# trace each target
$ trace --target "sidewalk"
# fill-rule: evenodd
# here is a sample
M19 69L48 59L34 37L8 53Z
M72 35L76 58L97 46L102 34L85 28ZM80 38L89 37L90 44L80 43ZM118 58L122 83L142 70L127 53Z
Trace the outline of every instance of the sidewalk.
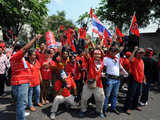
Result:
M150 92L149 105L142 108L144 110L140 112L139 111L133 110L131 115L128 115L124 113L122 113L119 115L117 115L113 113L108 113L108 116L104 119L109 120L160 120L160 92L152 91ZM10 94L9 96L10 89L8 86L6 89L8 95L2 97L1 95L0 100L0 120L15 120L15 106L14 106L10 104L11 98ZM79 110L77 109L71 109L73 110L66 111L59 111L61 112L57 115L56 120L77 120L81 119L88 120L99 120L102 118L96 117L96 118L89 116L84 117L86 118L79 118L78 115L77 116ZM51 105L51 103L41 108L37 107L36 106L37 110L36 112L29 112L31 113L30 116L28 116L26 120L50 120L49 117L49 113ZM120 93L120 102L122 102L125 97L123 93ZM119 103L118 106L120 107L124 106L123 105ZM62 110L64 108L60 109Z

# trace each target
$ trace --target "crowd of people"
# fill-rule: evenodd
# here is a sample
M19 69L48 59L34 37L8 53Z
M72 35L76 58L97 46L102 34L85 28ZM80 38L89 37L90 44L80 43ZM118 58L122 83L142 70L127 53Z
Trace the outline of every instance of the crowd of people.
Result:
M36 111L35 105L41 107L49 103L49 97L54 98L50 112L50 119L55 119L60 103L65 103L67 110L71 106L80 106L79 116L84 118L87 112L88 99L92 98L91 102L96 105L96 109L95 113L102 118L106 117L109 110L110 111L119 114L117 107L117 102L119 90L123 88L124 84L128 86L127 88L126 101L124 105L124 109L127 114L131 114L131 110L135 109L141 111L141 107L148 104L149 91L151 83L157 83L159 86L160 78L160 55L158 64L152 59L153 53L152 48L147 48L145 49L135 46L133 51L128 51L122 52L124 49L124 44L113 43L106 47L101 44L94 44L91 39L86 39L86 26L85 26L79 30L79 35L74 43L75 47L73 50L72 43L65 43L65 37L63 34L59 37L63 39L62 44L64 45L59 48L55 47L49 48L44 42L40 43L39 48L33 48L32 45L42 37L38 35L25 45L17 43L17 37L14 44L13 49L10 55L5 54L4 46L0 45L0 95L3 96L6 77L6 72L10 67L11 75L10 82L12 89L12 98L13 102L16 106L16 120L25 120L25 115L28 115L25 111L27 108L32 111ZM66 40L69 40L70 35L66 35ZM109 103L111 103L111 108L107 107ZM155 79L155 75L157 75L157 82ZM158 73L159 75L159 82L158 79ZM54 89L50 89L51 86Z

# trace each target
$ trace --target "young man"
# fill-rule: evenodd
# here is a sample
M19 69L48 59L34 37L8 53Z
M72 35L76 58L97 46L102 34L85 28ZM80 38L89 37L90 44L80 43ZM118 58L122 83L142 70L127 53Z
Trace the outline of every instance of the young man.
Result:
M33 78L29 63L28 64L26 60L25 62L24 56L26 52L34 43L37 40L42 36L40 35L38 35L34 38L27 44L23 47L22 45L17 45L14 50L15 52L11 57L10 61L12 73L11 84L13 87L14 91L16 91L16 120L25 120L25 105L28 99L28 92L30 80Z
M106 68L106 73L107 77L106 78L106 84L105 82L106 88L106 95L104 105L104 113L107 113L108 111L108 103L111 96L111 111L117 114L119 114L119 113L116 108L117 99L118 91L119 93L120 79L120 70L126 75L128 74L123 68L120 64L119 59L120 61L120 56L119 52L123 49L120 50L117 45L113 46L109 49L109 51L108 56L104 58L103 63L104 61L104 65Z

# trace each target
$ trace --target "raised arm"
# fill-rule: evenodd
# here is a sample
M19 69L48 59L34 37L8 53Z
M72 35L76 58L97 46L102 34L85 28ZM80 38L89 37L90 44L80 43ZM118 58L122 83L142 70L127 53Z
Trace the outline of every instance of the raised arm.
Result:
M21 49L23 52L24 53L29 49L30 49L36 40L40 39L42 35L39 34L36 36L28 43Z
M138 48L138 47L137 45L134 49L134 50L129 58L129 61L133 62L132 61L132 60Z

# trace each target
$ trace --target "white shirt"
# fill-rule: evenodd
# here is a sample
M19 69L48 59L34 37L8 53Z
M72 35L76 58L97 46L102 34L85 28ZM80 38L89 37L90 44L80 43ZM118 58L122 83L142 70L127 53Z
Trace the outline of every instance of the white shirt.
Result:
M8 67L9 67L8 62L6 55L2 54L0 57L0 74L5 74L7 66Z
M104 58L103 62L105 67L106 67L106 73L111 75L120 76L120 63L119 62L120 58L120 54L118 53L116 56L117 60L116 61L113 59L108 57L104 57Z

